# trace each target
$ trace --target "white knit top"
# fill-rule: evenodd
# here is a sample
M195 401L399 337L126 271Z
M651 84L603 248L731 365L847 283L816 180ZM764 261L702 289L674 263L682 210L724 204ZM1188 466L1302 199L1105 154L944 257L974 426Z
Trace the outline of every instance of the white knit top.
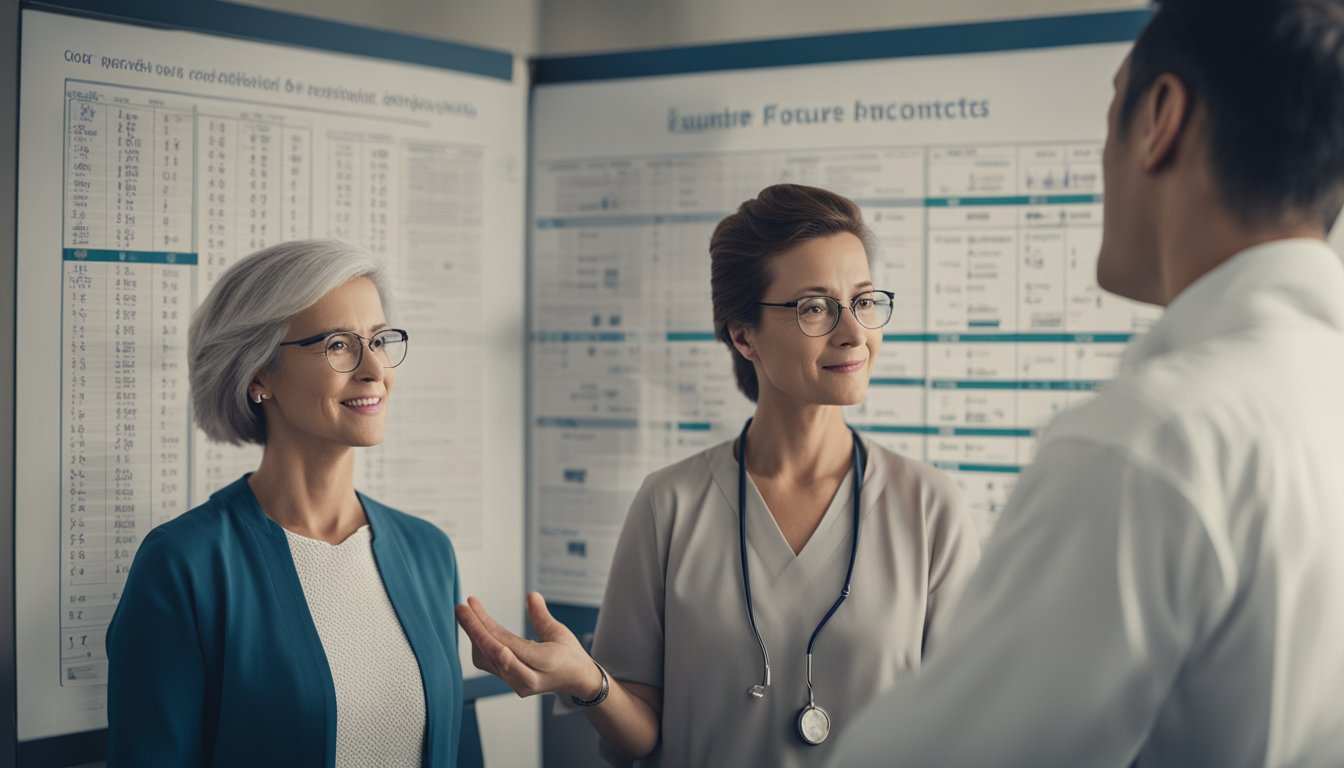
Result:
M391 604L373 556L371 529L366 524L337 546L285 531L304 594L330 666L337 702L336 766L421 766L426 721L424 692L419 666Z

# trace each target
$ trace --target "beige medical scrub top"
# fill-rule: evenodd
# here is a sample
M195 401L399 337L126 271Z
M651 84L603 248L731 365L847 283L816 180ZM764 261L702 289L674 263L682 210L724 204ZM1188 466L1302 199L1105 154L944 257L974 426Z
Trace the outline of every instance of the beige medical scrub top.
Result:
M747 690L762 681L762 659L747 616L742 582L737 507L738 467L731 440L649 475L635 498L617 546L596 631L593 654L614 677L663 689L661 745L644 764L670 766L822 766L864 705L904 675L912 674L947 620L949 610L979 562L979 544L968 512L954 483L936 470L864 440L867 456L861 500L861 532L851 594L824 629L813 651L813 681L816 703L832 718L832 736L820 746L807 745L795 732L798 713L808 702L804 653L811 634L841 592L852 542L852 474L848 474L804 549L795 556L749 476L747 498L748 553L756 621L770 656L773 683L763 699L752 699Z

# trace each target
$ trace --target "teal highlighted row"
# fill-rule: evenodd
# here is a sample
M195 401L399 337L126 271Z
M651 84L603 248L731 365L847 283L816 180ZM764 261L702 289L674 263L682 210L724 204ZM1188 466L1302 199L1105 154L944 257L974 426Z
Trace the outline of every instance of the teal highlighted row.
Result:
M1022 380L1000 381L935 379L930 382L930 386L935 389L988 390L1041 390L1064 391L1093 391L1103 383L1092 380Z
M922 208L925 204L924 198L914 197L906 197L904 198L854 198L853 201L860 206L865 208L880 207L907 207Z
M991 206L1002 205L1046 205L1091 204L1102 202L1102 196L1091 194L1073 194L1075 195L1011 196L962 197L938 197L925 199L925 207Z
M598 332L548 332L544 331L532 333L532 340L540 342L617 342L626 341L627 333L610 331Z
M887 342L926 343L1129 343L1135 335L1131 333L946 333L941 334L919 333L883 334L883 340ZM536 331L530 337L536 342L620 342L634 339L630 333L618 331ZM667 342L715 342L717 338L713 331L670 331L665 334ZM180 263L195 263L195 254L188 254L193 261ZM165 254L149 254L161 257Z
M634 419L610 418L580 418L558 417L540 417L536 419L537 427L553 428L588 429L586 428L633 429L638 427L638 421Z
M683 431L687 431L706 432L712 430L712 425L707 422L679 422L676 429Z
M931 462L934 467L947 471L975 472L1005 474L1021 474L1023 467L1016 465L1001 465L966 463L938 461Z
M927 384L927 379L915 377L911 378L889 377L877 377L870 379L870 384L874 386L907 387L923 387Z
M921 425L895 425L867 424L854 426L858 431L880 434L912 434L932 436L987 437L1031 437L1035 435L1034 430L1023 428L987 428L965 427L944 427Z
M966 206L1004 206L1096 204L1102 202L1102 196L1094 194L1075 194L1071 195L1022 195L969 197L889 198L864 198L855 200L862 207L913 207L942 208ZM552 229L600 227L645 226L668 224L716 224L730 212L704 212L673 214L619 214L601 212L588 215L561 217L541 217L536 220L537 229Z
M855 425L855 429L862 432L866 432L882 434L912 434L931 435L937 433L937 428L926 426L902 425L881 425L869 424L867 425Z
M1022 428L1002 428L942 427L937 429L937 434L945 436L982 437L1032 437L1035 433L1032 429Z
M77 262L154 264L167 265L196 265L198 261L197 253L175 252L155 252L120 250L65 248L63 252L63 260Z
M934 333L884 334L883 339L890 342L957 343L1129 343L1135 335L1131 333L1101 333L1087 332L1065 333L1006 333Z
M666 224L715 224L724 218L728 213L687 213L685 214L640 214L622 215L602 214L572 217L550 217L537 219L537 229L561 229L575 227L597 227L648 226Z

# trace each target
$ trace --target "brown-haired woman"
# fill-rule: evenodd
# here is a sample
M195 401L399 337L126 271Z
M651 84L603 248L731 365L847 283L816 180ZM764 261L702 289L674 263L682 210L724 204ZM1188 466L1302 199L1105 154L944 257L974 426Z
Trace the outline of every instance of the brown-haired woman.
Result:
M596 633L591 661L569 630L549 616L540 594L529 595L528 610L541 643L531 643L501 629L474 598L458 609L459 620L473 642L473 661L524 695L552 691L575 699L607 743L629 757L646 757L670 766L823 765L840 730L899 676L915 672L979 559L979 547L968 513L953 482L933 469L863 439L845 424L842 407L863 401L893 297L872 284L870 234L854 202L825 190L792 184L769 187L718 224L710 242L715 332L730 348L739 387L757 408L738 437L649 475L633 502L615 553Z

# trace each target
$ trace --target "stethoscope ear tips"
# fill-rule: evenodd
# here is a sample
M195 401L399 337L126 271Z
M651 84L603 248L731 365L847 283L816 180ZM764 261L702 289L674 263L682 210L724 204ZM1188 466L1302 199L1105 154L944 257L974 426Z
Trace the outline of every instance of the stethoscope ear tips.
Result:
M752 698L761 699L765 696L765 686L761 685L754 685L747 691Z

